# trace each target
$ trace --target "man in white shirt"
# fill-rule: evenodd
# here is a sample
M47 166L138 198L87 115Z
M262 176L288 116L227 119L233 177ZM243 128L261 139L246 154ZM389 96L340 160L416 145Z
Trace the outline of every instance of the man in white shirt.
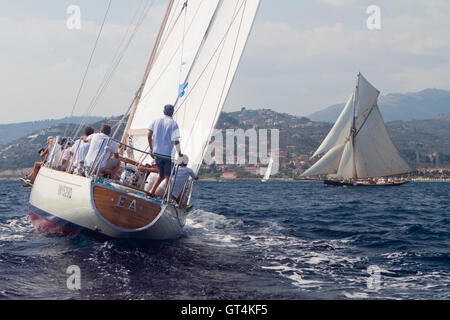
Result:
M49 164L50 168L57 170L59 170L62 160L63 153L64 151L64 147L66 143L66 138L61 139L63 140L58 141L58 143L54 148L54 150Z
M164 108L164 116L152 122L149 127L148 135L148 139L150 150L154 157L159 171L159 175L150 191L150 195L154 195L161 182L165 180L166 186L171 173L172 165L172 161L171 161L173 149L175 147L180 157L182 157L179 140L180 136L178 124L173 120L174 106L172 105L166 105Z
M94 129L90 126L87 126L84 131L84 136L76 141L70 150L72 157L72 162L68 172L72 173L77 170L78 174L84 166L84 162L89 149L90 143L83 141L83 137L87 139L91 135L94 133Z
M89 143L89 149L86 155L85 162L85 166L87 170L94 169L94 165L97 168L99 161L102 159L101 163L99 164L101 172L106 170L111 171L112 178L116 178L116 171L120 168L120 164L118 150L118 144L114 141L109 141L109 146L110 150L104 155L106 146L108 145L109 136L111 132L111 128L108 124L103 124L101 128L100 133L95 133L86 138L83 138L83 141Z
M71 141L67 141L66 143L62 145L62 150L61 162L59 166L58 165L58 170L65 171L66 171L71 159L71 149L73 142Z

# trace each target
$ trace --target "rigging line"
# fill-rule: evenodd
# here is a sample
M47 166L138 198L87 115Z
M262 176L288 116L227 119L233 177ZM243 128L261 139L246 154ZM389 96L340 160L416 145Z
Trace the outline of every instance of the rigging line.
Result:
M173 8L178 8L180 0L177 0L176 4L172 5L172 8L170 16L170 20L168 20L164 29L165 30L169 30L173 27L168 27L173 25L172 24L173 20L176 15L174 14L172 14L172 12L176 12L176 9ZM166 34L162 34L160 44L161 42L161 44L166 42L168 37L170 34L168 33ZM176 24L176 21L175 22Z
M203 96L202 101L198 110L190 131L188 135L188 140L187 138L186 143L191 139L195 124L196 124L199 115L204 105L205 100L210 87L219 63L221 55L222 55L225 45L219 45L222 47L219 54L208 83L208 85ZM236 14L237 3L233 13L234 14ZM185 110L188 108L184 108Z
M242 14L241 19L240 21L235 43L234 42L233 52L230 59L230 63L229 63L226 77L220 98L218 102L219 106L221 102L222 101L225 90L226 84L227 83L231 68L235 55L237 45L240 33L241 33L241 29L244 16L247 2L247 0L245 0L243 4L245 4L242 10ZM203 147L203 148L202 156L206 152L209 138ZM219 108L216 108L216 112L214 118L214 119L218 119ZM215 124L214 122L211 126L210 131L210 136L214 128ZM198 170L201 168L199 167L196 169ZM201 167L201 164L197 165Z
M187 8L188 3L186 0L185 5L186 7L184 20L183 31L183 37L182 41L183 43L182 47L181 60L180 67L179 80L179 84L184 86L186 82L185 82L181 84L181 78L183 66L184 47L185 39L186 26ZM186 111L183 116L183 121L184 123L185 116ZM179 92L178 96L180 96L181 93L179 88Z
M185 11L183 22L183 30L182 35L183 33L182 40L181 50L180 65L179 82L180 84L181 78L181 74L183 66L184 47L185 43L185 35L186 25L187 7L187 0L182 7L185 8L184 13Z
M189 70L185 78L184 84L185 83L187 83L194 66L195 65L207 39L209 34L210 29L215 20L217 16L217 14L223 3L223 0L219 0L206 30L201 43L197 50L196 54L192 62ZM178 95L177 98L174 104L176 106L180 98Z
M136 17L137 17L138 13L141 9L142 5L144 2L144 0L142 0L131 20L130 24L129 25L120 42L120 44L116 50L115 54L112 60L110 65L110 69L108 71L104 76L102 81L101 81L96 93L94 96L94 98L99 95L101 87L107 80L113 66L116 62L116 60L119 55L120 51L121 51L127 37ZM89 108L85 111L84 115L88 115L89 113L90 108ZM92 104L92 99L91 102L89 106Z
M126 143L128 139L131 145L132 143L131 138L129 134L129 130L131 126L134 119L135 114L141 98L144 87L149 75L150 71L154 64L155 56L167 25L167 22L173 11L174 0L170 0L160 27L149 59L142 79L138 91L138 97L135 101L129 113L128 119L124 131L122 135L121 142ZM132 157L132 150L128 156Z
M91 53L88 64L83 77L82 80L80 87L77 93L75 101L71 112L70 117L72 117L80 96L82 90L84 86L85 81L95 52L105 23L107 17L113 0L109 0L108 6L103 19L101 27L98 34L95 42L94 47ZM66 129L64 133L64 136L66 136L68 128L66 125Z
M111 71L116 63L115 61L119 55L119 53L122 49L124 43L131 28L131 27L134 23L135 18L137 17L138 13L141 9L142 5L144 2L144 0L142 0L131 20L131 21L127 29L122 38L114 56L111 62L111 65L109 70L105 75L97 90L97 91L92 100L87 110L85 111L84 116L87 117L90 113L91 108L90 107L92 104L95 97L100 95L101 89L104 84L109 78L110 73L111 75ZM74 129L73 136L76 136L84 125L87 120L88 119L84 119L79 125L77 129Z
M159 45L156 51L154 61L156 61L165 45L172 34L172 33L180 18L183 12L183 11L186 7L183 5L172 26L172 22L175 15L171 15L171 19L169 23L167 25L165 29L166 30L168 30L168 32L164 33ZM179 1L178 0L176 8L178 5ZM191 27L192 23L192 21L190 25Z
M152 1L152 3L147 2L147 4L137 22L135 27L126 43L123 47L119 46L119 50L118 50L116 55L117 61L113 62L112 66L108 73L105 75L103 83L100 86L97 92L97 95L93 98L89 107L85 114L86 116L90 114L94 109L98 103L101 96L106 89L109 85L114 74L114 73L122 60L130 44L144 20L155 1ZM81 125L77 131L81 130ZM128 34L126 32L125 36Z
M166 71L171 64L173 60L181 45L181 43L180 43L173 54L168 62L158 76L153 84L149 89L145 95L141 98L141 102L145 100L153 89L159 82L162 76ZM165 45L169 37L169 34L166 38L166 42L162 43L160 46L155 58L155 62L158 59L162 49ZM196 13L195 13L189 26L186 32L187 33L189 32L196 17L199 11L201 4L197 9ZM180 17L182 12L180 12L174 24L169 32L171 34Z
M143 13L136 25L128 41L122 49L122 50L116 61L109 71L109 73L105 75L104 81L97 92L97 96L94 96L93 100L92 100L89 108L86 112L87 114L91 113L96 106L103 92L109 85L115 71L119 65L125 54L125 53L138 29L142 23L144 18L148 11L149 7L145 8Z
M226 38L233 24L237 17L237 13L233 18L226 32L219 43L205 67L200 74L198 78L186 96L184 100L178 107L175 111L175 113L180 109L187 100L187 99L194 90L200 80L204 74L206 70L212 61L220 47ZM244 3L245 2L243 2L237 11L238 13L242 7Z

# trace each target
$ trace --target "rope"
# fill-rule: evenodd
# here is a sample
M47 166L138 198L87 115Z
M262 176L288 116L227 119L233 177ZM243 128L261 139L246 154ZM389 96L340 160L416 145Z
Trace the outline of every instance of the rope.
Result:
M244 6L244 11L243 9L238 32L238 36L241 29L245 8L244 3L246 6L246 0L242 2L237 11L235 7L235 14L224 36L215 50L211 58L208 63L202 71L199 77L195 83L186 97L186 101L185 99L176 110L175 113L179 111L179 110L185 103L190 94L193 92L198 83L216 55L218 51L222 44L228 36L230 30L232 26L243 6ZM225 83L227 82L233 59L237 44L237 40L234 45L233 51L230 62L228 67L227 74L224 84L219 102L222 100L225 89ZM202 103L198 112L197 112L195 120L192 127L189 133L189 137L187 140L191 139L193 130L197 119L204 105L204 101L206 97L206 93L203 98ZM209 82L208 89L217 68L218 63L218 59L214 68L214 70ZM207 147L207 143L203 148L203 154ZM209 131L212 131L215 124L213 124ZM216 119L218 111L220 110L216 110L215 117ZM223 46L219 55L220 56L223 50Z
M154 0L150 4L150 0L148 0L146 4L142 9L143 0L134 15L132 21L135 20L138 15L138 12L142 10L142 13L138 18L133 30L127 39L130 30L133 22L131 22L127 29L117 50L111 63L110 69L105 75L96 93L92 99L84 115L85 119L81 122L74 134L74 136L77 136L82 128L85 124L89 115L93 112L105 90L106 90L110 83L116 70L120 64L123 58L133 39L155 2Z
M163 75L167 69L171 64L178 50L181 46L181 43L180 43L172 56L159 75L156 79L152 86L148 89L146 94L145 94L141 100L142 101L143 101L147 98L149 94L158 83ZM157 60L162 49L164 47L174 28L178 22L185 7L183 7L176 19L173 26L170 28L164 42L163 41L159 49L156 56L155 61ZM198 13L200 6L199 6L196 12L193 17L192 21L187 29L186 34L190 29Z
M112 0L109 0L108 6L103 19L101 27L98 34L95 42L94 47L91 53L87 67L83 76L81 84L76 96L76 98L71 111L70 117L72 117L77 104L87 76L93 57L97 47L105 22L111 6ZM68 125L67 124L64 134L65 137L68 129Z

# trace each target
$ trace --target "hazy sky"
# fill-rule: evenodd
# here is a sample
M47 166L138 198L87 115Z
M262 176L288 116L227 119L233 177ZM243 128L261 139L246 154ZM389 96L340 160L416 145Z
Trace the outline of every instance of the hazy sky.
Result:
M268 108L297 115L307 115L335 103L344 102L352 92L359 71L384 94L395 92L413 92L428 88L450 89L450 0L382 0L378 1L350 0L262 0L252 33L224 110L233 111L245 106L249 108ZM17 122L64 117L69 115L109 0L0 0L0 123ZM106 116L122 114L127 108L139 86L155 37L168 1L156 0L145 21L126 54L111 83L92 114ZM133 16L143 0L113 0L110 14L107 19L86 83L75 112L79 116L85 112L100 83ZM69 16L67 9L72 4L81 8L81 30L69 30L65 24ZM368 30L367 21L370 16L365 10L372 4L380 8L381 30Z

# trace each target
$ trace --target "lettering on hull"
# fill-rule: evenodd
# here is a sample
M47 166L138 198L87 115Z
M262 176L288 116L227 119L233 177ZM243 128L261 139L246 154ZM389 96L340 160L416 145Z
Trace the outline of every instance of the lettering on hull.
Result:
M59 195L65 198L70 199L72 198L72 188L64 185L60 184L58 188L58 195Z
M161 211L161 207L151 202L112 190L100 187L94 187L93 193L95 206L99 214L106 220L112 224L122 229L131 230L144 228L153 222Z

